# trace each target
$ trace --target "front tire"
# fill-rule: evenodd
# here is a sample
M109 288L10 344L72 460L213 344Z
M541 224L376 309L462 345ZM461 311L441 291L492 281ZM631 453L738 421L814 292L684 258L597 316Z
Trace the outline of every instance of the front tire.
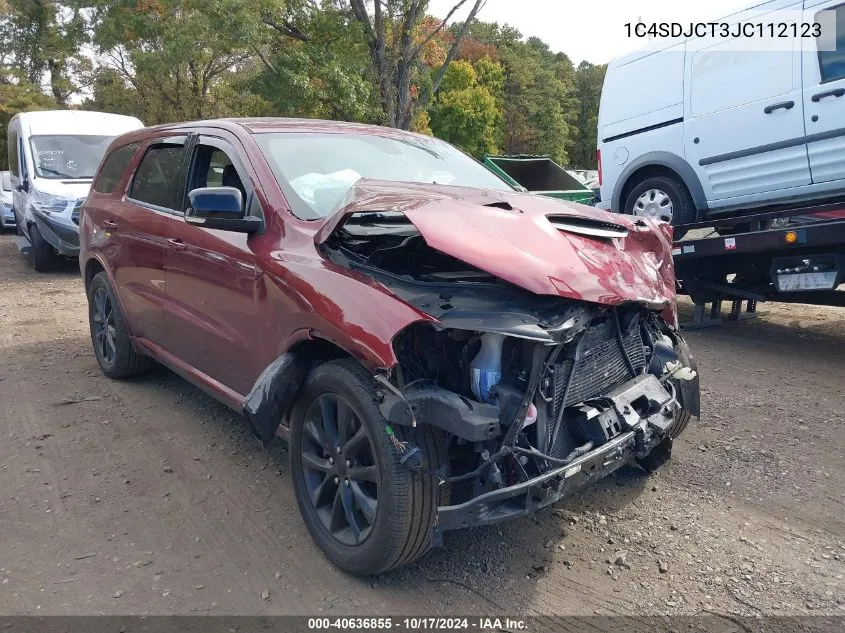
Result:
M413 562L428 551L439 499L439 487L431 474L411 472L400 464L401 442L409 442L421 449L424 456L424 470L438 470L444 453L440 437L434 429L423 427L411 429L390 426L379 411L373 377L353 359L342 359L321 364L311 371L291 415L290 455L294 488L303 519L315 542L333 564L348 572L358 575L376 574Z
M47 272L57 269L60 258L51 244L45 240L34 223L29 228L29 238L32 249L32 255L33 267L36 272Z
M677 439L685 430L692 416L688 412L681 409L677 411L675 419L672 425L669 427L668 434L673 440Z
M148 369L152 362L150 358L137 352L131 342L123 315L106 273L100 272L94 276L88 287L89 317L90 332L96 358L104 374L115 379L125 378L142 373Z
M696 209L691 196L685 185L674 178L669 176L653 176L645 179L633 186L628 193L624 202L623 209L625 214L662 220L669 222L673 227L692 223L696 220ZM687 232L675 230L675 239L680 239Z

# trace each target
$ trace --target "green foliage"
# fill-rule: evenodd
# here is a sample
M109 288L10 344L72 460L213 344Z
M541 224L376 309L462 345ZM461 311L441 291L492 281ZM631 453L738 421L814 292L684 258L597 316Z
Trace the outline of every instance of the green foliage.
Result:
M517 42L504 49L502 56L505 68L504 103L505 135L504 143L505 151L510 154L547 154L560 164L568 165L567 147L569 131L565 116L564 105L567 99L568 85L557 76L565 71L557 67L568 62L559 60L547 50L539 50L536 44Z
M0 128L3 132L0 136L0 170L8 170L8 162L7 140L5 132L12 117L20 112L50 109L56 106L54 99L43 93L39 88L20 76L16 77L17 83L9 83L12 78L11 74L5 74L0 82Z
M7 83L13 75L15 79L10 82L24 81L36 87L48 82L52 96L59 104L66 105L71 95L79 89L78 81L90 67L90 61L81 54L81 49L86 40L82 14L71 3L49 2L38 0L8 0L0 17L0 71L5 75L0 83Z
M456 145L468 153L477 157L497 152L498 143L502 120L500 105L488 86L483 83L475 68L468 61L457 61L451 63L446 72L435 103L430 112L431 119L430 126L435 135ZM503 73L497 73L490 65L497 65L493 62L482 65L488 79L492 79L494 89L499 77L503 77Z
M267 28L261 21L262 12L279 3L259 0L142 0L132 1L92 0L91 20L94 31L94 42L105 61L105 65L123 79L124 94L119 96L120 86L107 76L108 91L96 95L86 107L96 107L113 99L130 107L148 124L174 120L199 119L224 115L243 108L232 89L249 69L256 51L246 43L259 44Z
M267 46L268 51L259 69L244 86L261 96L272 114L291 116L374 122L380 119L376 90L369 74L361 71L369 65L369 56L360 25L351 20L347 12L338 8L326 7L321 11L302 16L298 22L301 29L308 34L308 42L286 37L276 37Z
M381 0L381 12L368 0L0 0L0 116L7 118L21 109L71 106L138 116L147 124L227 116L291 116L351 120L393 125L438 135L477 156L493 152L547 154L566 166L594 168L598 106L605 67L584 62L576 68L564 53L553 53L539 37L526 38L511 26L476 21L444 25L440 19L425 15L427 0ZM482 1L466 0L466 7L484 6Z
M602 87L606 70L606 65L594 65L583 61L578 67L576 73L572 109L574 114L572 122L575 133L573 138L571 152L572 164L580 168L593 169L597 166L596 156L598 111Z

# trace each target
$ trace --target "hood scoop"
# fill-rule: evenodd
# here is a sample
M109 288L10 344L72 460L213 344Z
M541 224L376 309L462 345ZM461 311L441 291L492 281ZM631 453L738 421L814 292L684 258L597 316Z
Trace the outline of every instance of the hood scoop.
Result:
M505 201L497 201L495 202L487 203L481 206L493 208L497 208L509 211L512 211L514 208L511 204Z
M628 235L628 229L620 225L614 223L596 219L584 217L579 217L564 215L549 215L547 217L551 225L558 230L581 235L599 238L609 239L625 237Z

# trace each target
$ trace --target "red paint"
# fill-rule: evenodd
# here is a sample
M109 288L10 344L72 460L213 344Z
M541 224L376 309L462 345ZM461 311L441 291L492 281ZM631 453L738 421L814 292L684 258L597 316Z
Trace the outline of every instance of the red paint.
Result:
M119 145L139 140L141 146L113 194L90 193L81 222L82 269L98 261L109 273L134 341L145 351L228 404L238 404L264 368L295 345L316 337L331 341L372 369L396 364L390 340L409 323L432 318L403 302L374 280L330 262L317 247L348 214L362 210L401 210L417 227L430 245L531 291L610 305L636 300L671 312L674 301L674 276L670 254L671 228L664 224L640 222L587 207L524 194L418 184L361 181L350 193L346 207L326 220L304 221L295 217L251 133L264 131L373 133L374 128L356 124L285 120L248 120L178 124L135 131L115 141ZM251 236L190 226L179 216L141 206L127 199L132 174L150 141L192 132L227 140L239 157L265 217L266 231ZM626 238L600 240L558 231L547 222L547 213L611 221L630 230ZM510 203L512 211L482 205L495 201ZM378 129L379 134L402 136L404 131Z
M315 237L320 243L350 215L357 211L401 211L417 228L430 246L537 294L559 295L574 299L609 305L633 300L661 308L675 300L674 273L670 255L671 229L667 224L610 214L594 208L555 200L535 195L423 184L374 181L359 181L347 196L348 204L326 222ZM547 219L548 214L612 222L629 230L629 236L615 240L602 240L557 230ZM512 210L485 205L507 201Z

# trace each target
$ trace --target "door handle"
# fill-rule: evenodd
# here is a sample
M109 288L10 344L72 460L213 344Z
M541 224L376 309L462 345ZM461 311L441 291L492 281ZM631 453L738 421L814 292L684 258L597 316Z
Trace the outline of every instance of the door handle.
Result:
M765 114L770 114L779 109L791 110L795 105L794 101L785 101L767 106L763 109Z
M185 250L186 246L182 239L176 238L172 238L167 240L168 242L174 250Z
M103 222L103 226L107 229L113 230L118 228L118 224L114 221L110 220L106 220Z
M833 89L815 94L811 98L812 102L816 103L825 98L833 96L837 98L842 97L845 93L845 88L841 87L839 88Z

